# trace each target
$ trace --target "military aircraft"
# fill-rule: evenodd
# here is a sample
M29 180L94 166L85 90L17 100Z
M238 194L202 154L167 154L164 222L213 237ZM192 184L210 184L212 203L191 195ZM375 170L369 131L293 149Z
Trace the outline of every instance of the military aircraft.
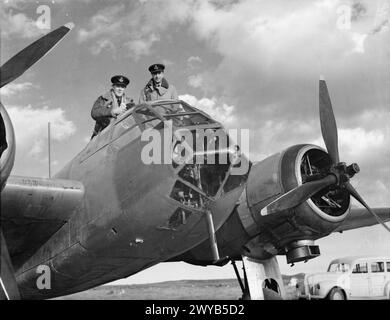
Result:
M1 111L1 297L5 299L46 299L75 293L134 274L162 262L181 261L202 266L232 263L245 298L257 299L286 297L276 255L285 255L289 264L316 258L321 253L315 241L332 233L369 226L380 223L389 231L384 222L390 220L390 208L370 209L350 183L350 179L360 171L357 164L348 165L339 160L337 129L326 81L319 80L319 101L321 128L327 151L315 145L304 144L292 146L259 162L252 163L243 155L213 164L176 162L177 150L182 141L174 135L168 139L163 135L167 123L174 129L185 129L195 135L202 129L212 133L223 130L224 134L212 138L216 145L213 152L218 161L227 150L220 148L223 138L229 139L221 124L205 113L181 101L163 101L137 106L119 117L88 143L86 147L51 179L14 176L10 174L14 163L16 143L12 123L4 106L0 103ZM73 28L72 24L67 24L47 34L14 56L1 67L1 87L15 80L57 44ZM171 164L145 164L140 156L147 145L141 135L150 129L156 130L164 136L162 148L172 160ZM39 278L44 274L43 270L49 270L49 283L39 287ZM358 200L365 208L351 209L351 196ZM235 262L243 260L244 281L238 271ZM239 165L247 169L240 174L232 174ZM204 156L209 155L208 139L203 147ZM168 112L170 104L177 106L174 113Z

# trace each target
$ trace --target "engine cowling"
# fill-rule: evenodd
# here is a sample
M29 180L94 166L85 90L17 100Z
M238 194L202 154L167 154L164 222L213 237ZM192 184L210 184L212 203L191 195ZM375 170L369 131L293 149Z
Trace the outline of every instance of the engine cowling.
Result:
M0 103L0 164L0 190L2 190L10 174L14 164L15 154L15 138L13 126L9 116L4 106Z
M319 249L314 244L314 240L326 236L336 229L344 220L349 213L350 201L350 196L347 191L326 189L311 198L293 209L282 212L271 213L267 210L267 206L283 194L309 180L316 175L328 172L331 165L331 160L328 154L321 148L313 145L296 145L253 165L248 180L246 191L246 201L241 203L238 208L238 212L244 226L249 234L259 233L246 246L251 253L259 256L279 254L286 254L288 263L307 260L319 255Z

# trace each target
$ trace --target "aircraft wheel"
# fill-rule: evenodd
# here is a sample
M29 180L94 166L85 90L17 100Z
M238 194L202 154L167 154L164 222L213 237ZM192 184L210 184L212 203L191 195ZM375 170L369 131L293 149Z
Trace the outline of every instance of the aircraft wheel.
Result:
M338 288L333 288L330 292L327 298L329 300L345 300L345 298L344 294L342 290Z
M281 296L279 294L273 290L267 288L263 288L264 299L267 300L283 300Z

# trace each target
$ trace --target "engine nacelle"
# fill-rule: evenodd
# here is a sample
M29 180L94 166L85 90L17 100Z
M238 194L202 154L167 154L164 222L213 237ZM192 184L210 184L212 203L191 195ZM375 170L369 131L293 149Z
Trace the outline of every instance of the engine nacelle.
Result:
M4 106L0 103L0 191L4 188L6 182L10 174L14 164L15 154L15 138L13 126L9 116Z
M264 259L264 254L286 254L288 263L307 260L319 255L319 249L314 244L314 240L328 235L339 226L349 213L350 197L348 191L326 189L311 198L293 209L282 212L271 213L266 210L267 205L285 193L303 183L317 174L328 173L331 165L331 160L328 154L322 149L313 145L296 145L282 152L271 156L264 160L253 165L248 180L246 191L246 201L241 203L237 210L242 222L248 233L255 237L246 246L252 254L256 252ZM261 232L255 236L255 232Z

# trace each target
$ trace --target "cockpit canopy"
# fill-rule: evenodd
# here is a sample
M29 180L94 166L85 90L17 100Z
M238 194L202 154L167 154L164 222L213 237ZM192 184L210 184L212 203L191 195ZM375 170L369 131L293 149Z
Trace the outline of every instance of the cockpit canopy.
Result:
M136 106L133 112L135 116L140 118L142 123L146 126L142 130L150 127L154 127L161 121L172 121L174 127L187 127L214 124L220 125L205 113L193 107L192 107L183 101L166 100L168 101L159 101L148 104L143 104Z

